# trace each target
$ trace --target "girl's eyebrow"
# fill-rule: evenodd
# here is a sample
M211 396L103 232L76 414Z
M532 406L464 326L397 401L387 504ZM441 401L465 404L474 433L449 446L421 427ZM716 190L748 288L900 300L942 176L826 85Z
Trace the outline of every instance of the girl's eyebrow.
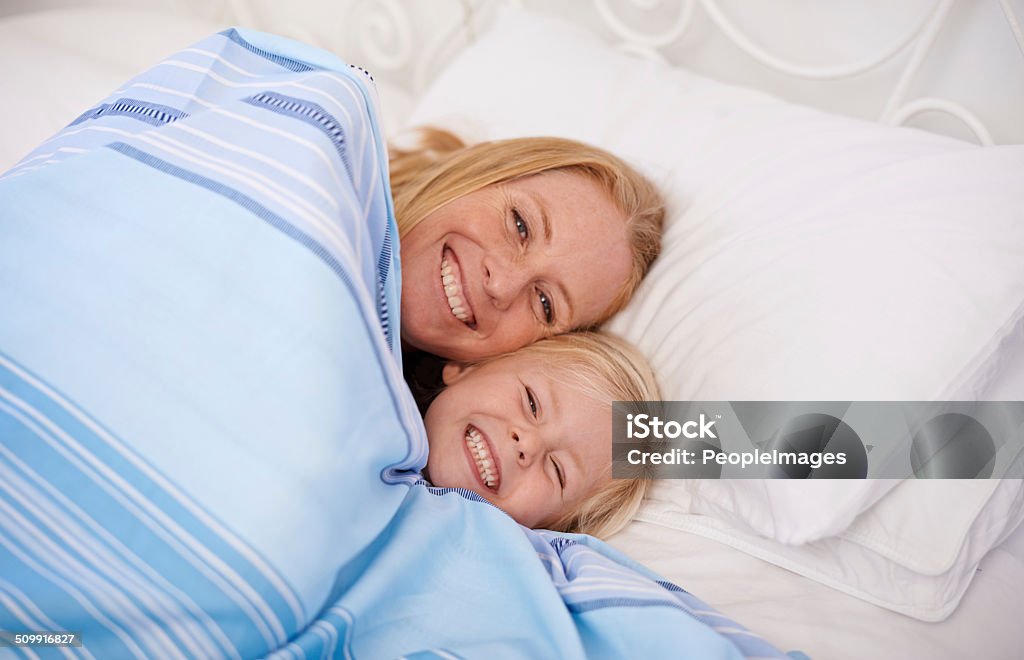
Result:
M571 480L573 485L578 482L583 481L580 459L576 452L570 449L564 453L568 456L568 460L562 460L562 467L566 485L566 491L569 490L570 481L569 476L570 471L568 464L572 463L572 470L573 474L580 475L579 478L575 478Z
M585 483L585 477L584 462L580 453L580 446L572 445L571 447L561 450L559 459L566 485L563 497L571 491L573 486ZM533 390L549 404L549 416L546 421L550 421L562 411L559 399L559 381L552 379L544 373L537 381L543 388L542 392ZM560 387L570 387L562 383Z
M535 394L538 399L538 412L541 407L540 399L543 399L547 404L545 407L547 411L546 421L550 423L557 416L559 409L559 403L557 393L557 389L552 381L547 375L542 373L540 378L537 379L539 385L535 389Z
M561 410L559 399L558 381L553 380L544 373L538 380L540 384L535 392L538 399L542 398L549 403L549 411L548 416L544 418L545 422L551 424L559 414ZM561 498L564 499L571 486L582 479L574 477L570 480L570 465L574 475L583 475L580 469L581 463L580 458L575 450L567 449L559 452L561 456L558 460L565 486L560 493ZM540 405L538 400L538 410Z
M522 373L516 374L516 379L523 390L518 397L522 403L525 412L529 418L536 417L536 423L541 420L543 408L539 389L535 386L530 384L530 378ZM532 398L536 411L536 416L531 409L529 399Z

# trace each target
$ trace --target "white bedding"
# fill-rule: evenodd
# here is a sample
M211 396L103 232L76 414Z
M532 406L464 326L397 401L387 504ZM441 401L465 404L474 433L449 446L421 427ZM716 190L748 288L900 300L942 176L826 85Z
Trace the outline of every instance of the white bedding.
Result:
M611 539L611 544L767 638L785 651L800 650L814 658L833 659L856 658L892 659L923 658L934 660L981 658L988 660L1014 660L1024 654L1024 626L1020 625L1021 595L1024 591L1024 526L1020 528L982 561L974 581L957 610L942 623L928 623L907 617L852 597L706 537L645 522L635 522Z
M1024 516L1024 493L1020 479L986 480L905 480L840 533L807 544L789 545L758 534L734 517L703 506L698 496L683 497L670 486L716 484L720 481L658 482L637 516L639 520L690 533L702 535L870 603L927 622L943 621L955 611L975 577L982 558L1016 529ZM800 509L776 509L779 517L800 516ZM830 482L808 481L807 486Z

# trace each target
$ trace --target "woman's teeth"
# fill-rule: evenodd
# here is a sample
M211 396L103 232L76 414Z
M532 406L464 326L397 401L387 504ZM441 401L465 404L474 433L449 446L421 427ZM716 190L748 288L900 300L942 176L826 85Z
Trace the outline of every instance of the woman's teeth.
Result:
M481 478L488 487L492 489L496 489L499 482L497 467L491 457L487 444L483 439L478 430L472 426L468 426L465 437L470 451L473 456Z
M454 316L459 320L467 324L473 324L468 310L462 297L460 288L447 259L442 259L441 266L441 279L450 309Z

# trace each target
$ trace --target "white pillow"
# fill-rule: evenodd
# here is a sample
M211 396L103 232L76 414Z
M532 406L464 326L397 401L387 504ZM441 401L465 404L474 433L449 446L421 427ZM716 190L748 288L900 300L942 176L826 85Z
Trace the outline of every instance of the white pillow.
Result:
M754 533L785 544L798 545L839 534L848 528L858 515L870 508L901 482L893 479L874 479L861 481L841 480L811 480L789 481L751 479L735 480L704 480L659 481L656 489L662 499L674 499L691 503L691 513L715 517L727 522L738 529Z
M472 140L546 134L577 138L608 148L637 164L663 186L670 208L663 253L630 305L610 323L611 329L638 344L656 366L666 400L914 400L983 398L1000 361L999 345L1024 325L1024 146L984 148L916 130L888 127L788 104L761 93L725 85L658 62L638 59L610 48L592 34L560 21L508 10L435 81L411 116L410 125L441 124ZM701 496L748 528L789 543L801 543L839 533L897 482L852 481L822 485L800 482L721 481L702 484ZM674 483L680 498L692 497L683 483Z
M702 502L656 489L638 519L706 536L869 602L924 621L942 621L954 611L974 577L982 558L1019 526L1024 516L1024 485L1020 479L997 480L907 480L863 514L842 534L798 546L785 545L735 526L717 516L701 515Z
M671 205L664 253L635 299L610 327L638 343L658 366L666 397L687 400L924 400L952 394L974 394L967 376L1024 313L1024 146L984 148L917 130L888 127L784 103L766 95L714 82L673 67L619 53L589 33L561 21L509 10L435 81L411 116L410 124L441 124L473 139L550 134L578 138L604 146L642 166L664 187Z

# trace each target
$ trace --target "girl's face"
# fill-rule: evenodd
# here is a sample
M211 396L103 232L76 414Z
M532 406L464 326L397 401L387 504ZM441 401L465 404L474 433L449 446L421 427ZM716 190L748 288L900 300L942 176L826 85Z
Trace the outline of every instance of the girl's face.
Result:
M611 479L611 408L548 376L549 370L534 356L513 355L475 367L463 368L450 364L445 368L446 389L433 401L424 418L430 446L426 471L433 486L460 487L473 491L507 512L518 522L532 528L548 526L570 512Z
M511 351L544 337L593 324L605 312L630 275L632 259L624 217L600 185L579 173L554 171L490 186L466 195L432 212L401 239L402 279L402 339L411 346L450 359L470 361Z

